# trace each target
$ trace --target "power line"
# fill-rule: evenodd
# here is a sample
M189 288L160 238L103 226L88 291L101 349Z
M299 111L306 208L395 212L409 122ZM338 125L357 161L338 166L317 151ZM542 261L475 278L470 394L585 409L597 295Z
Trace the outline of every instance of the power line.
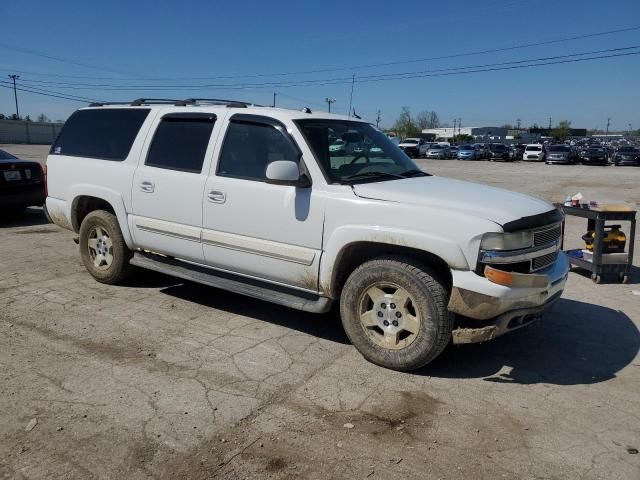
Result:
M505 70L522 67L538 66L565 63L574 63L575 59L571 61L553 61L575 57L605 53L626 51L640 48L640 45L575 53L570 54L504 62L407 72L359 76L354 80L354 76L322 79L304 80L296 80L281 82L268 82L248 84L216 84L182 85L178 84L161 86L155 85L132 85L94 84L41 81L37 80L23 80L23 83L37 83L49 85L64 89L83 90L122 91L152 90L199 89L211 89L220 88L233 90L258 88L331 85L412 78L417 78L435 76L447 76L455 74L472 73L487 71ZM623 55L613 55L609 56L599 56L577 60L588 60L614 57Z
M19 73L35 75L52 76L68 78L79 78L113 80L118 81L138 80L161 81L184 80L233 79L300 75L364 69L448 59L495 53L548 45L633 31L640 30L640 25L625 28L584 34L544 41L514 45L506 47L478 50L437 56L378 63L364 64L349 66L285 72L246 74L218 76L180 77L148 77L127 75L128 79L109 77L53 74L14 70ZM58 61L88 68L99 69L116 73L123 73L104 68L42 53L37 51L0 43L0 47L12 49Z
M94 102L99 100L81 97L66 95L62 93L58 92L53 92L45 90L34 90L20 87L16 87L16 90L29 93L68 100L84 103ZM5 88L14 89L10 82L0 81L0 87Z

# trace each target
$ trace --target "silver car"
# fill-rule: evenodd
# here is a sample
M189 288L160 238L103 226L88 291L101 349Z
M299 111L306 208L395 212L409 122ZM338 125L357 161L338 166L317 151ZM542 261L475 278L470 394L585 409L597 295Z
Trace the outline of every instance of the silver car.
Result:
M442 145L434 144L427 150L426 154L426 158L445 159L450 158L450 149L447 145Z

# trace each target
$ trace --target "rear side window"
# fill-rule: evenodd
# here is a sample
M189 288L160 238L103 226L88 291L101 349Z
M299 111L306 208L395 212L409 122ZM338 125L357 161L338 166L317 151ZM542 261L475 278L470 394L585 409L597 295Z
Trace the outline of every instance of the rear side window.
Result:
M150 109L113 109L90 109L76 111L67 121L51 149L50 154L87 157L115 161L123 161L129 154L132 145Z
M217 175L223 176L262 181L266 180L266 169L269 163L278 160L286 160L299 162L300 154L296 146L277 128L269 124L253 123L232 120L228 127L220 157Z
M192 114L170 114L163 117L154 135L145 164L149 166L195 173L201 173L205 155L215 121L215 115L194 113Z

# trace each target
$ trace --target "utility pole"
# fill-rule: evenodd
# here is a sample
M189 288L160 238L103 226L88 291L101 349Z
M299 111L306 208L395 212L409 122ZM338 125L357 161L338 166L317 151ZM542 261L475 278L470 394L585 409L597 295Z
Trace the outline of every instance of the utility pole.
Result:
M13 83L14 95L16 111L16 116L18 120L20 119L19 112L17 95L16 84L16 79L20 78L20 75L10 74L7 76L12 79Z
M276 99L277 93L275 92L273 92L273 105L271 106L275 107L276 105Z
M631 135L633 131L632 124L630 123L628 124L629 128L629 134Z
M458 118L458 136L460 136L461 135L461 131L462 119L460 118Z
M351 89L349 105L349 117L351 117L352 102L353 96L354 87L355 79L355 74L353 74L352 79Z
M336 102L336 99L327 97L326 96L325 101L328 105L328 111L330 114L331 110L331 104Z
M379 124L381 120L381 110L378 109L377 111L376 122L376 128L379 128Z
M452 141L455 141L456 134L455 133L456 127L456 123L457 119L454 118L454 123L453 130Z
M549 131L552 127L552 117L549 117Z
M606 130L606 134L608 138L609 133L610 119L609 117L607 120Z

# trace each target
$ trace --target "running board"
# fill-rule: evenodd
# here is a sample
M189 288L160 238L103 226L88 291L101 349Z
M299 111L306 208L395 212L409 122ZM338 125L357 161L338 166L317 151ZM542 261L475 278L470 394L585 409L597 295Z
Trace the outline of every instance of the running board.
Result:
M134 266L155 271L183 279L244 295L299 310L315 313L325 313L331 309L332 300L318 295L235 275L188 263L169 257L139 252L135 252L130 262Z

